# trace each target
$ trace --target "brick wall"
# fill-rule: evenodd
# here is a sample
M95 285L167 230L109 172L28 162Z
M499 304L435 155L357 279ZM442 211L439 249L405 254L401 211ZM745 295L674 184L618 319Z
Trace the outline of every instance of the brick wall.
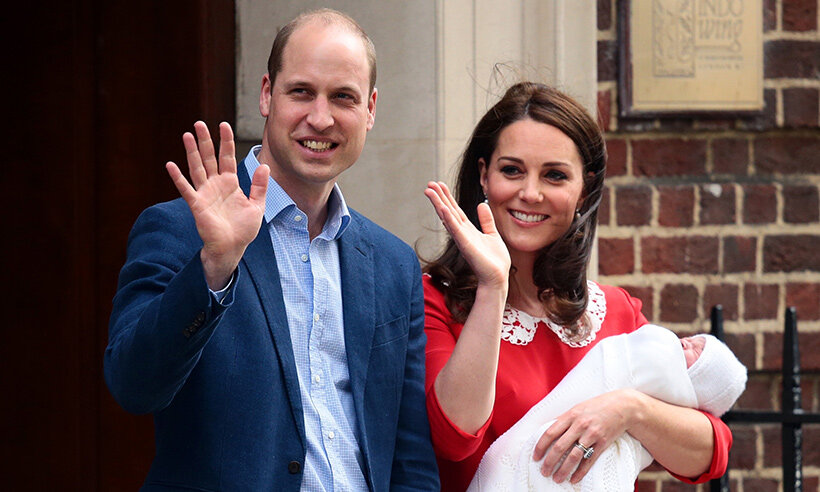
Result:
M618 117L618 63L617 0L598 0L598 103L600 120L607 133L609 157L607 187L600 215L599 248L601 282L622 286L644 302L644 314L651 320L685 334L708 330L711 306L723 304L728 344L750 370L750 380L737 408L752 409L779 409L781 349L785 307L796 306L799 320L804 410L820 412L820 199L820 35L818 31L818 0L764 0L764 112L753 117L636 119ZM732 491L779 491L780 487L780 426L733 424L735 443L730 456L730 481ZM820 491L820 426L804 426L804 491ZM640 491L709 490L672 481L663 471L648 471L641 476Z

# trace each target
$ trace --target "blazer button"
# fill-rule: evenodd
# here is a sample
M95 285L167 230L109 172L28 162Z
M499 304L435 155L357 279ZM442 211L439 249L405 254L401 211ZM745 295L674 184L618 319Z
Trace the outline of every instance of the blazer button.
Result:
M301 470L301 464L297 461L291 461L288 465L288 469L289 473L294 474L298 474Z

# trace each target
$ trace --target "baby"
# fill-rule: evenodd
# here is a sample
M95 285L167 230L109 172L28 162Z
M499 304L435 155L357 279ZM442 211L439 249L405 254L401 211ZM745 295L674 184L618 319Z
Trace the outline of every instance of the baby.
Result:
M556 418L582 401L615 389L632 388L669 403L704 410L718 417L730 408L744 390L747 376L746 370L726 345L710 335L701 335L680 339L671 331L655 325L645 325L633 332L606 338L593 347L550 393L534 406L512 427L495 441L484 455L468 491L632 491L638 473L652 462L653 458L639 442L628 434L622 435L601 453L597 461L579 483L555 483L551 477L544 477L540 472L542 462L532 460L535 443Z

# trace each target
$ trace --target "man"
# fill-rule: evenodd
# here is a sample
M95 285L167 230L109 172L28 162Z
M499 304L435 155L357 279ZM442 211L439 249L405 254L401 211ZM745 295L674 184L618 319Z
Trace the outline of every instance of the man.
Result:
M423 302L419 264L408 246L346 206L335 179L358 159L376 114L375 57L371 42L354 20L336 11L322 10L300 15L277 34L260 94L260 112L266 119L263 140L237 167L230 126L221 124L219 158L204 122L195 123L195 134L183 135L192 186L173 162L166 166L183 199L152 206L139 217L132 231L112 314L105 358L105 378L116 399L130 412L154 414L157 453L142 490L438 490L438 480L424 404Z

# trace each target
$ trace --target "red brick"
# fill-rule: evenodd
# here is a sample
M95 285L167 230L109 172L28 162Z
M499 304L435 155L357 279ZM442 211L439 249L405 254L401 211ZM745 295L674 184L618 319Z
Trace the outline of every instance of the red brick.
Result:
M777 136L756 139L754 143L755 161L756 170L760 174L820 174L820 138L804 137L789 137Z
M764 89L763 97L764 103L764 107L760 113L738 120L738 128L743 129L763 131L777 128L777 91L774 89Z
M746 388L740 397L735 408L746 410L771 410L774 408L772 376L766 374L750 375L746 384ZM753 369L748 364L746 369ZM780 394L778 389L777 394Z
M712 143L714 172L721 174L746 175L749 161L749 154L748 141L745 139L724 138L726 139L715 139Z
M611 105L611 98L609 90L603 90L597 92L597 119L600 129L605 132L610 130L609 121L610 123Z
M750 370L755 369L756 351L756 341L754 335L749 333L737 334L729 333L725 335L725 341L726 343L741 362Z
M703 118L697 120L697 130L710 130L714 131L721 130L730 130L735 128L736 120L735 118Z
M820 369L820 333L814 332L799 332L799 318L798 321L798 345L802 371L815 371ZM764 334L763 369L770 370L768 369L780 370L782 366L783 336L782 332Z
M681 134L690 132L695 129L695 120L691 118L662 118L656 121L658 131L659 130L665 132L676 133Z
M659 198L659 206L658 221L661 226L672 227L689 227L693 225L694 221L694 199L695 195L693 186L683 185L679 186L658 186Z
M707 285L704 294L703 311L705 316L709 314L714 306L720 304L723 308L723 320L738 320L738 296L739 290L737 285L733 284L719 284L717 285Z
M612 5L611 0L597 0L597 29L602 30L608 30L612 28Z
M634 175L648 177L669 176L702 175L706 173L706 141L699 139L695 140L673 139L641 139L632 141Z
M751 272L756 271L756 259L757 239L753 237L729 236L723 238L723 271L726 273Z
M777 191L776 187L772 185L743 185L743 222L747 224L764 224L776 222L777 212L777 201L776 197Z
M820 218L820 200L818 200L818 190L817 186L811 185L801 185L799 186L784 186L782 191L784 200L783 215L784 221L788 223L806 223L817 222Z
M731 430L733 435L733 444L729 454L729 465L730 469L753 469L755 464L756 452L756 433L753 427L747 426L732 426Z
M802 407L803 411L810 412L814 411L813 405L815 382L814 378L809 378L802 374L801 379Z
M782 91L783 96L784 116L784 126L793 128L808 127L818 127L818 115L820 104L818 97L818 90L814 88L787 88Z
M648 237L642 239L642 272L647 273L717 273L718 265L718 239L714 237L700 236L689 236L685 237L672 237L668 238Z
M775 78L816 78L820 70L820 43L812 41L794 40L773 40L764 42L764 77L768 79Z
M743 480L744 492L778 492L779 488L780 480L763 478L744 478Z
M776 319L778 311L779 289L778 285L770 285L748 283L744 285L743 292L745 306L744 319L748 320L763 319Z
M677 322L681 323L692 322L697 319L698 292L696 286L685 284L668 284L661 289L660 312L660 320L666 322Z
M598 225L610 225L610 188L605 186L602 193L601 201L599 205L598 214Z
M782 4L783 14L783 31L798 31L802 32L816 30L817 28L817 0L783 0Z
M777 26L777 0L764 0L763 5L763 16L764 32L775 30Z
M616 199L615 203L616 213L616 221L618 225L626 225L630 226L647 225L650 223L652 208L652 191L650 187L646 186L625 186L616 188Z
M618 139L612 139L606 141L607 158L606 173L606 177L626 175L627 155L627 146L626 141Z
M764 239L763 250L763 266L765 272L775 272L820 271L820 254L818 254L818 245L820 245L820 235L778 235L776 236L768 236Z
M661 492L693 492L698 490L696 485L687 484L682 482L671 480L667 480L662 482L661 487Z
M654 319L653 304L653 289L649 287L629 286L625 285L621 287L627 291L630 296L637 298L642 302L641 313L649 320Z
M735 190L734 185L726 184L721 185L713 184L701 185L700 192L700 220L701 224L731 224L735 223L736 212L735 199Z
M798 320L816 320L820 319L820 284L816 283L790 283L786 285L786 305L795 307L797 311Z
M763 467L779 468L782 463L782 456L781 452L782 446L782 437L780 425L769 424L765 425L761 425L761 431L765 445L763 455Z
M617 45L615 41L597 41L597 59L598 81L612 81L616 80L617 74Z
M814 476L806 476L804 471L803 488L804 492L809 492L813 491L820 492L820 477Z
M783 331L777 331L772 333L765 333L763 345L762 370L776 370L778 375L781 373L783 357L782 358L783 344ZM782 326L777 329L782 330Z
M631 238L619 239L621 238L600 238L598 243L599 251L599 270L602 275L616 275L634 273L634 240Z
M803 443L802 447L803 455L803 467L817 467L820 463L820 446L816 445L820 442L820 425L814 424L803 426ZM803 489L807 491L811 489Z
M799 341L801 361L801 366L803 371L815 371L820 370L820 333L814 332L804 332L799 334Z
M656 481L652 480L647 480L639 479L636 484L636 492L656 492Z

